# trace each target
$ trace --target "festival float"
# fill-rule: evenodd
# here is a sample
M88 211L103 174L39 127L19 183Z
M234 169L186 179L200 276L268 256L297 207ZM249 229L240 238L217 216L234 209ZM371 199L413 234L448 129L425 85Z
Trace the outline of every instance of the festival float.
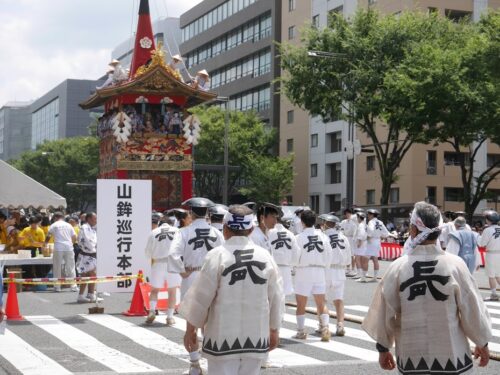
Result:
M132 61L129 70L122 68L119 61L113 60L109 65L108 78L102 86L96 88L96 92L79 106L84 109L104 107L104 113L99 119L97 133L100 139L100 155L99 178L108 179L143 179L152 180L153 206L157 211L180 206L183 201L193 197L193 147L197 144L201 125L196 117L188 112L191 107L216 99L217 94L208 90L208 73L203 69L195 77L185 82L177 66L183 59L179 55L169 56L169 64L161 44L155 45L150 17L148 0L140 0L139 16Z

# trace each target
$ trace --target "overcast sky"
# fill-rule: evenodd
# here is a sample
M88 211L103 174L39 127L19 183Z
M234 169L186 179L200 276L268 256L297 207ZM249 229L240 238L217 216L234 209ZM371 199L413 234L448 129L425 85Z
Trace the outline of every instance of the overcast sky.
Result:
M82 79L95 79L104 74L110 59L112 49L131 36L136 27L139 0L0 0L0 107L9 101L26 101L36 99L67 78ZM149 0L152 21L167 16L176 17L203 0Z

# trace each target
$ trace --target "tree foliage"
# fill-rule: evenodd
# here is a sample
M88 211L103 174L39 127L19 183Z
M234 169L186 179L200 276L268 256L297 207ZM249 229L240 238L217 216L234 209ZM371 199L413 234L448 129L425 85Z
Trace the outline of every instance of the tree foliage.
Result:
M432 140L444 141L450 134L436 133L437 125L444 121L447 113L449 118L456 118L452 129L461 131L464 118L449 109L464 106L476 94L467 90L463 93L462 72L471 78L480 72L471 71L475 53L481 56L492 56L494 44L486 42L488 32L496 37L498 46L498 26L496 18L483 21L481 25L485 30L477 37L479 26L472 24L456 24L443 17L418 13L407 13L382 17L374 11L361 10L349 21L338 15L333 15L330 19L329 26L323 29L307 28L304 33L303 43L301 47L282 45L282 66L286 72L282 80L282 86L285 93L293 103L328 121L338 117L339 109L343 108L343 117L355 124L357 128L371 139L380 171L382 188L380 204L384 205L388 203L390 188L397 179L397 167L414 142L427 143ZM336 58L310 58L306 52L311 50L331 52L342 55ZM492 76L484 66L482 82L492 89ZM467 32L472 34L468 37L479 39L470 48L464 43L467 39ZM476 103L491 99L493 91L489 91ZM461 51L460 45L466 45L466 51ZM490 62L490 67L499 66ZM468 110L478 109L475 105ZM477 115L478 119L485 116Z
M402 106L411 105L410 100L418 99L418 106L413 107L415 117L426 118L426 138L431 141L449 144L456 153L462 153L465 157L458 158L462 185L465 210L471 218L481 200L485 198L489 184L500 174L500 160L484 168L477 168L478 159L488 141L500 145L500 69L499 41L500 37L500 13L490 13L477 24L463 23L450 25L445 40L428 40L414 47L415 52L410 54L396 75L386 82L394 97L398 97ZM415 132L418 124L414 123L406 129L410 132ZM415 65L421 68L415 69Z
M48 141L38 146L35 151L27 151L20 155L19 159L10 161L12 165L35 180L51 189L66 198L69 211L79 211L86 210L89 205L95 203L95 188L87 186L71 186L66 183L83 184L88 183L95 184L98 173L99 157L99 139L92 137L73 137L52 141Z
M249 173L248 184L239 190L243 195L250 197L252 201L261 202L269 202L279 205L282 200L291 189L293 182L293 174L292 157L282 158L276 158L265 156L258 156L249 160Z
M228 116L229 126L228 137L229 165L239 167L239 170L230 172L229 181L229 195L238 195L241 186L247 184L251 185L256 184L265 185L269 182L256 170L254 163L266 161L270 164L275 165L282 162L269 154L275 142L276 134L273 130L267 129L257 115L253 112L229 111ZM192 110L200 118L201 126L201 135L199 144L195 148L195 163L222 166L224 162L224 133L226 112L216 107L198 107ZM223 185L223 171L201 170L195 168L196 184L196 194L207 197L218 202L222 201ZM259 195L259 200L271 199L277 193L268 191L270 195ZM243 190L249 199L257 199L252 190ZM291 190L291 181L287 187L278 186L280 192Z

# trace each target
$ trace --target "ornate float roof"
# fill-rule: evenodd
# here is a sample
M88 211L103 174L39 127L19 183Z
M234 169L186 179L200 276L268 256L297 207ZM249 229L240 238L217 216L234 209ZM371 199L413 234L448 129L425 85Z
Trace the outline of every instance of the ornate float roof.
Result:
M187 98L185 106L186 108L194 106L213 99L217 97L216 92L205 91L194 88L182 81L179 73L166 64L163 51L161 45L151 53L152 60L148 65L144 65L139 68L132 79L119 84L99 89L84 102L80 104L81 109L89 109L103 105L108 101L121 95L136 94L143 95L182 96Z

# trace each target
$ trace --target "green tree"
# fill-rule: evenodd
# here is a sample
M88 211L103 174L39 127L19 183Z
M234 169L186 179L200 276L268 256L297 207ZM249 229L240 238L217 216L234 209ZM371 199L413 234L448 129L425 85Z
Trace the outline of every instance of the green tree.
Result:
M437 142L449 144L461 157L457 158L460 170L465 210L470 220L481 200L485 198L488 186L500 173L500 161L493 162L484 169L477 167L478 158L486 141L500 145L500 75L498 67L500 63L500 12L488 14L479 24L464 23L454 24L447 30L450 36L444 44L438 40L428 40L414 47L415 52L411 53L399 70L397 75L386 81L387 86L403 107L407 105L412 106L416 116L426 119L427 124L425 134L428 139ZM409 133L419 125L415 123L408 127ZM413 106L409 101L418 98L418 106Z
M258 156L248 161L249 174L248 184L239 190L244 195L250 198L252 201L261 202L265 201L279 205L288 192L290 192L293 182L293 174L292 157L282 158L263 156Z
M248 184L259 184L263 186L269 182L261 179L254 167L255 159L266 158L272 164L278 163L277 158L270 155L270 151L275 143L276 133L266 128L255 112L230 111L228 115L229 125L228 139L229 165L238 167L237 171L230 171L228 188L230 196L240 193L238 186ZM200 118L201 126L200 142L195 148L195 164L217 165L221 167L224 163L224 140L225 118L226 112L216 107L208 107L200 106L192 110ZM223 170L202 170L195 167L196 187L196 194L207 197L218 202L222 201L223 185ZM270 200L271 195L261 195L259 198ZM247 197L255 199L252 194ZM286 190L292 189L290 184Z
M95 203L95 188L87 186L71 186L66 183L86 184L85 183L95 184L98 173L99 157L99 140L94 137L73 137L52 141L48 141L38 146L35 151L27 151L20 155L19 159L10 161L12 165L35 180L46 186L66 198L69 211L79 211L86 210L89 204Z
M426 41L435 39L444 44L450 36L447 32L453 25L449 20L433 15L429 16L417 13L404 13L397 17L393 15L384 17L373 11L360 10L350 21L339 15L334 15L330 18L328 27L321 29L310 27L305 29L302 46L281 45L282 66L285 71L282 81L282 89L291 102L328 121L342 117L351 122L371 140L379 168L382 187L380 204L388 205L391 186L397 179L397 170L404 156L415 142L426 142L427 118L415 109L422 104L417 98L408 98L404 102L388 88L387 81L398 75L401 68L414 53L424 52L414 47ZM338 54L335 58L313 58L308 56L308 51L323 51ZM413 70L420 71L422 66L414 65ZM405 132L410 126L412 131Z

